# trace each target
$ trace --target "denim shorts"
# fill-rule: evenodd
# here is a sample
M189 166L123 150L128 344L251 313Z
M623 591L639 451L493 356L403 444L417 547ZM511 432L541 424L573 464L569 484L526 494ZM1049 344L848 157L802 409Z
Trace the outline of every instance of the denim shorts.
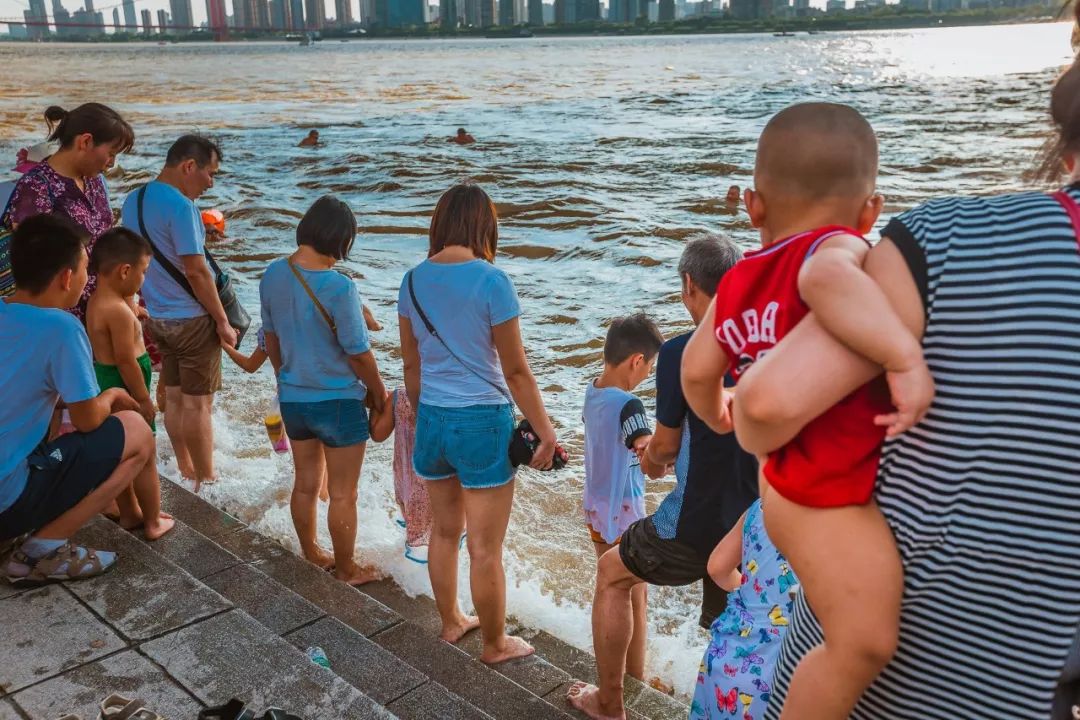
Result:
M479 489L499 487L511 481L515 471L509 460L509 445L514 426L514 418L509 404L491 405L478 405L460 408L448 408L426 405L421 402L419 406L413 456L414 470L419 477L431 481L445 479L456 475L464 489Z
M335 448L346 447L366 442L370 438L368 414L363 402L356 399L336 399L316 402L281 402L280 406L282 418L288 437L294 441L318 440L328 447Z

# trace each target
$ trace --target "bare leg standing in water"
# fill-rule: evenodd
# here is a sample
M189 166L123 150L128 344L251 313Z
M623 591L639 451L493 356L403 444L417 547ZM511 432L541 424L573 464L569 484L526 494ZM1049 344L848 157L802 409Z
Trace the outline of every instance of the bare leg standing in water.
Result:
M648 586L645 582L633 586L631 593L633 616L633 631L626 656L625 667L625 672L632 677L644 681L647 646L647 598ZM598 561L610 550L618 548L618 543L612 544L593 541Z
M468 528L467 545L470 557L470 577L473 599L480 622L484 647L480 660L486 663L493 664L532 654L535 650L521 638L507 635L505 629L506 590L503 563L503 546L514 494L514 480L498 487L482 489L467 489L463 491L466 522Z
M343 582L355 586L380 579L384 576L374 568L358 566L355 561L355 546L357 523L358 484L366 449L366 442L341 448L324 447L330 500L328 516L328 524L334 551L336 577Z
M453 644L461 640L464 635L481 626L477 616L467 616L462 613L458 599L458 567L460 540L466 526L464 492L457 477L453 476L444 480L426 481L431 503L433 524L428 550L428 570L437 607L442 623L441 639Z
M319 545L316 538L317 528L317 500L319 489L323 479L325 468L322 442L318 440L291 440L295 470L295 481L290 503L291 514L303 555L309 561L327 570L334 566L334 556Z

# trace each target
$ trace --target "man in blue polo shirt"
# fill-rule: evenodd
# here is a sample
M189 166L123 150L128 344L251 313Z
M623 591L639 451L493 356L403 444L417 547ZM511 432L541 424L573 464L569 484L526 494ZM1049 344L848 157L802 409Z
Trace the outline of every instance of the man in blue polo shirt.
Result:
M641 459L641 470L654 479L663 476L674 463L677 484L653 514L631 525L623 534L619 546L607 552L599 562L593 613L593 634L599 687L575 682L567 697L573 705L592 716L623 717L623 681L626 653L632 635L631 590L638 584L681 586L703 581L703 600L700 624L707 629L725 607L727 594L710 580L706 567L710 553L757 497L757 465L754 458L740 449L733 433L717 436L688 407L681 389L680 374L682 355L692 331L667 341L660 349L656 367L657 408L655 432ZM729 238L712 236L689 242L678 264L682 283L682 299L696 326L706 313L722 276L741 258L741 251Z

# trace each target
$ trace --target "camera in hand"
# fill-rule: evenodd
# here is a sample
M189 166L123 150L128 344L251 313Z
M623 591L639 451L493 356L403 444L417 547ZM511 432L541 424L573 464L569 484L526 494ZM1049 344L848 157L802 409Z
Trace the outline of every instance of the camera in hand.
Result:
M509 449L511 464L515 467L529 464L536 449L540 444L540 440L527 420L523 419L514 430ZM557 443L552 460L551 470L559 470L566 466L568 459L568 453Z

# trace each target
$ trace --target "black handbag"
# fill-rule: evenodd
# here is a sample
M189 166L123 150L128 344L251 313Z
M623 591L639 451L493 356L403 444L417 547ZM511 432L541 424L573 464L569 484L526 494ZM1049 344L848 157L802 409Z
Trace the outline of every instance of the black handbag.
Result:
M239 301L231 277L222 270L209 251L204 246L204 253L208 264L214 274L218 295L229 323L237 332L237 349L251 324L251 317ZM193 298L198 300L189 281L183 273L164 256L154 243L146 229L143 217L143 208L146 185L138 191L137 200L138 219L140 232L150 245L156 260L165 269L175 282Z

